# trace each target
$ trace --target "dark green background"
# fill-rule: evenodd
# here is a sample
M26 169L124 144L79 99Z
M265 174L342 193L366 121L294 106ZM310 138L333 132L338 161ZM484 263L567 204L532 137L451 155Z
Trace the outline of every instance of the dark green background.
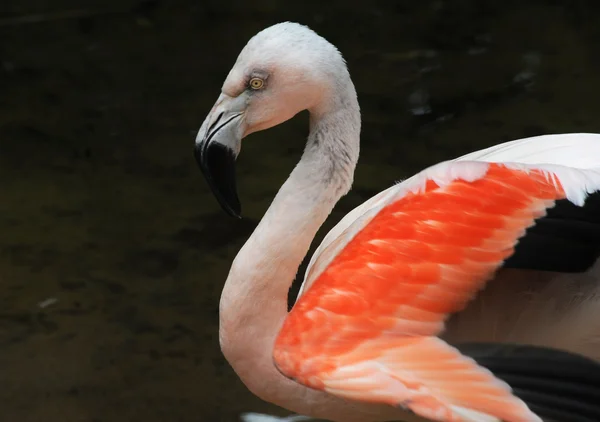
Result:
M272 0L209 2L185 0L139 2L115 0L78 1L3 1L0 8L0 420L10 422L147 422L236 421L240 411L282 412L254 398L237 379L219 352L217 330L219 293L232 260L300 156L307 133L306 113L269 132L255 134L246 140L239 162L239 189L246 219L237 222L221 212L197 169L192 155L194 135L217 97L222 82L245 42L263 27L286 19L308 24L339 47L347 59L363 111L362 151L353 192L340 203L318 240L343 214L375 193L433 163L506 140L545 133L600 130L600 5L595 1L440 0L368 2L335 1L279 2ZM418 116L410 110L423 105L431 112ZM66 16L68 10L84 11L87 16ZM38 306L49 297L56 302L43 308Z

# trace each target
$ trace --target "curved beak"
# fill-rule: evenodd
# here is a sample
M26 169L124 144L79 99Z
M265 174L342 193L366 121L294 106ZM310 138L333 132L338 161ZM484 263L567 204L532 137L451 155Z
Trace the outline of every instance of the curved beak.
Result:
M235 162L241 148L241 140L244 134L243 112L245 108L245 101L239 97L230 97L222 93L215 105L205 120L198 133L195 144L194 154L197 162L213 193L222 208L230 215L237 218L241 218L241 205L237 193L235 167Z

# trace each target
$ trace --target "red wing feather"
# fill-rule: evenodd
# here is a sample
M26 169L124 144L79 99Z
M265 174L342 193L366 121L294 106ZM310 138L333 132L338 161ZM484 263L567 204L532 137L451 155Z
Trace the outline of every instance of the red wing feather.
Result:
M478 365L435 337L442 331L447 315L460 311L511 254L518 239L555 201L566 196L561 184L554 175L540 169L525 170L499 164L487 164L488 168L483 176L468 182L457 177L445 184L427 180L424 189L408 193L383 207L373 219L347 243L298 301L286 320L276 341L274 352L275 363L284 374L303 384L349 398L406 406L419 415L442 421L462 421L465 411L485 416L484 420L532 421L539 420L506 386ZM454 164L466 167L467 162Z

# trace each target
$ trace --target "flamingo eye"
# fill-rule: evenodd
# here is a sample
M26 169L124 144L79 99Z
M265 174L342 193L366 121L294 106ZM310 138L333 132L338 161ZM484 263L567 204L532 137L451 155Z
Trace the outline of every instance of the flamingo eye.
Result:
M248 84L251 89L256 90L262 89L264 86L264 80L260 78L255 77L251 79L250 78L249 84Z

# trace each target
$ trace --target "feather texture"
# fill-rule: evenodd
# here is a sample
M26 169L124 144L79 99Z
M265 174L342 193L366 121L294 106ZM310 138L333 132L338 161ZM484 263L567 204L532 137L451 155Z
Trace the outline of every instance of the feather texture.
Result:
M451 161L509 162L533 165L540 164L549 164L582 169L600 169L600 134L574 133L537 136L503 143L464 155ZM309 288L312 283L334 258L339 252L374 216L396 196L398 192L403 192L407 183L413 183L417 175L379 193L348 213L325 237L311 258L306 273L304 281L299 293L299 297ZM518 266L523 269L524 264Z
M478 364L491 371L496 377L505 381L512 386L514 394L525 401L530 408L548 420L555 420L577 422L595 422L600 420L600 363L583 357L559 350L541 347L510 344L478 343L470 343L457 346L463 355L474 358Z
M544 165L455 161L435 165L406 181L364 225L356 221L347 228L362 226L316 279L313 285L300 299L286 320L276 342L274 353L275 363L284 374L303 384L344 397L403 406L424 417L442 421L459 421L471 414L480 419L532 422L539 419L513 394L508 386L435 336L442 334L446 317L463 309L513 252L515 244L530 226L561 198L582 206L587 195L600 189L600 172L594 169L582 170L554 164ZM458 386L455 379L463 379Z

